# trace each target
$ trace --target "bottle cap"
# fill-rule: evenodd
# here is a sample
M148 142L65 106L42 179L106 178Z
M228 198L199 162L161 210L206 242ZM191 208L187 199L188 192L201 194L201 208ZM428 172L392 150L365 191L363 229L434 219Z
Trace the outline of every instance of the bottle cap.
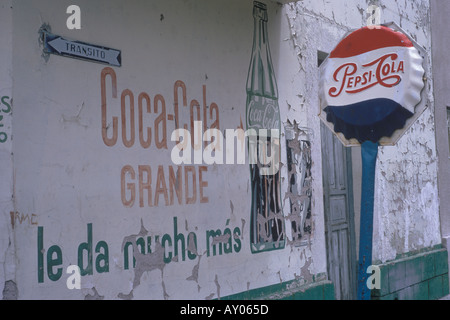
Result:
M375 142L379 141L383 137L390 137L395 131L403 128L407 120L415 114L415 108L421 100L421 92L424 87L423 75L424 77L423 59L411 40L403 33L384 26L372 26L359 29L351 33L340 42L321 66L320 94L321 104L321 117L326 116L326 121L334 125L334 131L343 133L346 139L355 139L361 142L369 140Z

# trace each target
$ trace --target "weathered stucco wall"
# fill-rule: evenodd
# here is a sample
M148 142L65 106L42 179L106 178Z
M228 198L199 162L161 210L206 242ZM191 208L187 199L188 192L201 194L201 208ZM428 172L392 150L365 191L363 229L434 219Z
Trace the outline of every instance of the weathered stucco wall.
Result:
M14 211L13 192L12 129L13 78L12 67L12 40L13 36L12 27L12 1L3 1L0 5L0 27L2 31L0 35L0 42L2 45L0 60L0 162L1 164L0 175L0 209L0 282L2 285L2 294L5 299L15 299L17 296L17 288L15 282L15 258L14 243L15 245L13 230L11 223L10 212Z
M319 179L314 182L310 232L299 241L288 241L284 249L252 254L250 248L250 198L248 165L181 165L180 170L171 160L171 151L176 144L170 140L175 121L189 125L193 116L205 121L207 127L218 125L221 131L240 128L245 123L246 83L251 54L253 31L252 1L228 1L226 5L218 1L78 1L82 15L82 30L68 30L66 26L68 1L22 1L14 4L14 101L13 136L15 197L16 279L19 298L88 298L211 299L296 279L301 285L327 278ZM122 67L106 68L102 65L56 56L43 56L38 31L44 23L54 33L68 38L122 50ZM284 64L285 58L299 64L285 39L291 37L281 8L277 3L268 3L270 44L279 87L282 122L286 119L286 101L293 101L297 91L289 86L292 65ZM73 273L65 273L71 264L81 267L81 290L69 290L66 281ZM151 101L150 112L139 115L138 101L145 92ZM148 149L142 146L139 125L144 126L143 139L147 139L147 127L151 129L152 141ZM296 118L306 127L306 104ZM286 167L283 167L282 198L287 190ZM174 107L179 104L179 116L174 120ZM134 115L130 115L131 96L134 100ZM102 112L102 96L106 103L106 114ZM283 209L289 220L287 199ZM314 168L314 175L320 176L319 168ZM103 130L102 115L106 122Z
M447 40L449 22L447 18L450 11L450 3L432 0L431 5L432 28L433 34L433 66L434 75L433 79L435 102L435 116L437 135L436 133L437 146L439 158L439 189L441 209L441 230L443 238L449 238L450 234L450 197L448 197L448 190L450 190L450 172L448 168L450 167L449 128L449 120L447 111L450 106L450 95L448 91L449 85L449 78L446 68L441 67L447 60L447 54L450 48L450 44Z
M309 153L311 210L303 237L295 239L290 223L296 218L290 210L289 200L302 197L290 192L286 139L281 139L281 163L283 211L285 217L287 241L284 249L252 254L250 247L250 190L248 164L182 164L179 171L170 156L175 143L170 138L176 122L190 126L193 119L200 119L207 128L218 126L223 134L226 129L245 128L246 108L246 84L252 48L253 26L252 1L231 0L226 3L208 0L138 1L80 0L82 30L68 30L66 26L68 1L30 0L2 6L0 24L5 32L0 35L2 42L11 44L2 56L0 96L10 96L11 110L1 123L11 139L0 145L0 156L3 164L1 194L0 282L5 284L4 297L32 298L95 299L213 299L296 279L300 285L327 279L327 269L324 221L318 87L318 51L330 52L347 31L366 25L368 7L373 4L381 8L381 22L395 21L429 52L431 45L428 1L321 1L307 0L281 5L274 1L268 2L270 47L278 86L283 138L288 136L283 126L299 125L305 153ZM400 254L440 244L436 151L431 81L427 81L426 101L429 107L395 147L380 147L377 169L375 203L374 260L388 261ZM113 67L52 55L44 56L39 30L45 24L54 33L68 38L122 50L122 67ZM69 290L66 281L73 274L65 272L71 264L81 267L81 289ZM139 113L139 100L146 104L147 95L151 107ZM151 128L151 145L146 147L147 129ZM359 190L355 182L355 200L359 201ZM293 153L300 153L299 145L293 145ZM427 76L431 75L431 63L428 59ZM354 179L361 178L354 169Z
M425 63L426 80L423 98L426 102L428 107L417 121L406 133L396 147L385 147L380 150L376 183L378 191L376 197L375 240L377 244L374 248L374 258L383 261L394 259L396 255L418 250L440 244L441 240L439 220L439 204L437 178L437 160L435 130L433 87L432 79L430 10L429 1L423 1L407 2L397 1L392 3L382 3L382 17L385 21L396 20L401 27L426 50Z
M375 197L374 243L373 254L374 261L380 260L384 262L393 259L398 255L436 245L441 243L439 225L439 204L437 180L437 158L435 140L434 111L431 77L431 55L426 58L426 90L423 95L428 107L415 124L409 129L395 147L380 147L378 156ZM294 4L288 4L286 10L291 32L289 39L296 51L301 67L293 78L294 86L300 94L288 104L308 107L308 126L318 133L320 129L317 117L319 101L317 95L318 87L317 50L329 53L349 30L356 29L366 25L368 18L373 14L367 9L374 4L380 9L380 23L395 22L430 53L431 49L431 33L428 1L356 1L300 1ZM358 163L354 163L355 210L359 210L361 173ZM320 159L320 139L315 139L313 146L313 159ZM355 213L357 240L359 235L359 212ZM360 150L356 148L353 159L357 161L360 157ZM315 161L316 168L320 166L320 161Z

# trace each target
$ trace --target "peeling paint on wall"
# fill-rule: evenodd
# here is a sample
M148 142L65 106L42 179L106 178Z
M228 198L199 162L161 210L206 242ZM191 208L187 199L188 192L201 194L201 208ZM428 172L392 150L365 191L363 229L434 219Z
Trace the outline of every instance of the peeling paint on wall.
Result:
M11 280L5 282L3 292L2 291L3 296L3 300L17 300L18 296L18 290L17 286L15 282Z
M91 290L93 292L91 293L86 294L84 301L85 300L104 300L104 296L99 295L99 294L94 286Z
M432 84L428 80L426 97L428 108L395 147L381 147L377 165L378 170L375 209L375 234L374 259L384 261L394 259L396 255L435 245L440 243L439 220L439 200L437 196L437 178L435 137L433 111ZM288 101L287 111L298 108L293 107L304 103L314 109L318 104L316 83L318 82L315 66L317 60L315 49L328 53L347 31L365 26L371 13L366 10L369 6L374 5L380 8L381 23L393 21L397 23L421 45L427 50L431 49L429 6L428 1L407 2L401 1L355 1L340 3L323 3L319 1L302 1L287 5L286 16L288 23L290 36L284 39L295 52L300 66L293 80L304 99ZM320 141L313 139L311 148L313 161L316 168L320 166L319 157ZM313 112L309 112L306 125L316 132L320 132ZM427 78L431 73L431 61L427 55ZM288 120L299 118L296 114L288 112ZM355 201L359 201L358 190L355 190ZM316 173L320 176L321 171L315 172L313 167L313 179ZM306 122L302 119L297 119L301 124Z
M287 167L288 189L285 193L285 207L287 201L289 206L287 210L288 214L286 219L291 228L291 236L287 243L293 245L300 245L307 237L310 238L312 233L312 216L311 211L312 189L312 179L311 170L312 162L311 153L310 130L306 128L299 128L295 121L291 127L285 126L286 145L287 155Z
M8 35L18 37L11 46L14 87L0 88L0 95L14 98L12 138L7 146L0 146L0 158L9 168L1 204L0 243L0 283L5 283L3 297L36 298L123 299L216 299L294 280L287 290L304 290L307 286L326 279L327 268L322 178L321 143L318 92L318 51L327 53L348 30L364 25L368 17L367 7L373 3L381 8L382 21L396 21L426 48L430 49L428 2L350 0L345 2L304 0L282 6L267 1L274 70L277 74L282 138L281 195L286 246L282 249L252 254L250 244L250 189L248 165L175 166L170 163L170 133L177 127L189 126L202 118L204 128L235 128L245 117L245 84L252 41L252 1L231 0L229 7L210 0L137 1L124 5L117 0L80 1L86 25L95 25L96 29L79 31L83 40L123 48L123 67L114 69L55 56L42 58L36 33L46 20L55 32L66 26L57 13L66 11L64 5L45 0L37 7L29 0L15 4L14 23ZM438 198L432 91L429 83L429 108L395 148L382 148L379 153L376 198L375 259L386 261L399 254L439 244ZM94 241L103 245L91 250L92 256L100 255L108 264L81 278L82 290L67 290L62 271L70 264L86 261L80 246ZM274 216L269 216L256 221L261 227ZM42 259L42 275L36 265L36 255ZM85 234L88 224L88 241L79 238L80 233ZM113 142L115 134L118 143L112 147L104 142ZM36 238L43 250L36 253ZM287 131L290 125L294 129L290 137ZM146 140L156 142L147 148ZM46 284L37 280L41 274Z
M146 272L150 272L153 270L160 270L161 274L161 284L164 294L164 299L167 299L169 297L165 289L164 280L164 268L166 264L164 260L164 249L159 242L156 242L154 251L146 254L142 254L137 245L137 238L146 236L148 233L143 224L141 219L141 228L138 234L128 236L123 239L122 246L122 251L124 250L126 243L130 242L132 244L133 252L133 258L135 259L136 263L134 270L134 277L131 291L127 294L119 293L119 298L126 299L133 296L133 290L141 284L141 279L142 275Z

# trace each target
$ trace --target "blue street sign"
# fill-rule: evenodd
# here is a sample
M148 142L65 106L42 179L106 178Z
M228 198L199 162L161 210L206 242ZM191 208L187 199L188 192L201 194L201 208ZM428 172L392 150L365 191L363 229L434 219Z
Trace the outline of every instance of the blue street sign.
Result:
M101 46L66 39L60 36L45 32L44 35L44 52L57 55L73 58L115 66L121 67L121 51Z

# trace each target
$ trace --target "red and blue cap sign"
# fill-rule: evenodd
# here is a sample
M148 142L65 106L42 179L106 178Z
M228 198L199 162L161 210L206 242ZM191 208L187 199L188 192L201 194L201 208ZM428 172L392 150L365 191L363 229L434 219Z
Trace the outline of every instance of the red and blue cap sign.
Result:
M361 143L365 141L377 142L390 137L399 130L406 128L406 124L416 113L416 107L421 100L421 93L424 87L424 76L423 59L416 44L404 33L385 26L372 26L359 29L351 33L340 42L321 66L321 85L320 89L321 107L321 119L335 132L343 135L347 141L353 140Z

